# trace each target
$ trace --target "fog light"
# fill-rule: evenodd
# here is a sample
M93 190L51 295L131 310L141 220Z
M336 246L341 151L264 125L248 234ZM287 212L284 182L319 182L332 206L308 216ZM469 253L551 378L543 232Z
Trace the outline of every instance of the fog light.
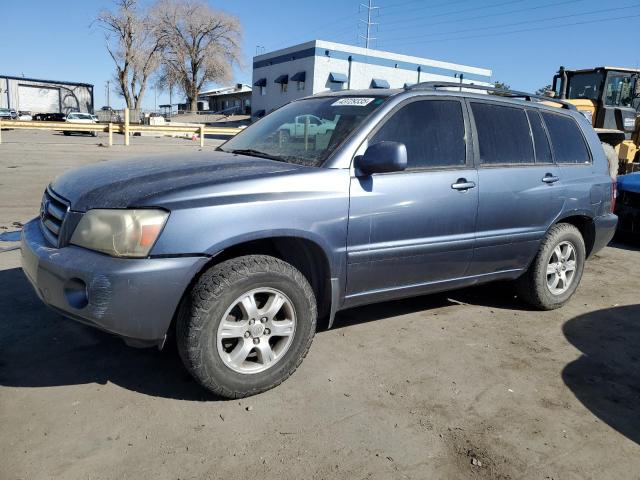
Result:
M66 281L64 288L64 295L69 305L76 309L80 309L85 308L88 304L87 286L84 281L76 278Z

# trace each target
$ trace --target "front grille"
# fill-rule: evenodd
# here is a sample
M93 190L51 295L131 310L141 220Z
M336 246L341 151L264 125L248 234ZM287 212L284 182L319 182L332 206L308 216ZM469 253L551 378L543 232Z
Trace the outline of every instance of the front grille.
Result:
M57 195L48 187L43 196L40 212L40 220L42 232L46 239L51 245L56 247L60 246L60 237L65 218L69 209L69 205L67 201Z
M640 193L627 191L620 191L619 194L618 202L623 205L636 208L640 208Z

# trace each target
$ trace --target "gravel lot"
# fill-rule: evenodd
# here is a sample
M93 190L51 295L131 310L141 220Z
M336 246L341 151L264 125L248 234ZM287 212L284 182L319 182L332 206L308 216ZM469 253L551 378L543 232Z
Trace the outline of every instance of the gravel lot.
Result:
M530 312L501 284L349 310L338 314L335 329L318 333L310 353L297 372L279 388L239 402L216 399L195 384L182 367L174 348L163 351L129 349L120 340L63 318L41 305L20 270L19 251L0 252L0 479L188 479L252 477L287 479L385 479L396 478L565 479L640 478L640 322L640 250L632 245L613 244L588 263L581 286L571 303L559 311ZM174 139L133 138L132 147L99 148L104 138L66 137L48 132L4 131L0 153L0 241L0 249L12 246L16 225L36 215L42 192L52 177L74 166L132 155L149 155L198 149L197 142Z

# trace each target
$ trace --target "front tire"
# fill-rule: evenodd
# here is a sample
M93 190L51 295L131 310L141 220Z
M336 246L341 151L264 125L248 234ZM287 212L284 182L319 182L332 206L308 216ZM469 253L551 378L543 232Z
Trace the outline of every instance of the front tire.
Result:
M317 320L316 301L313 291L306 278L290 264L273 257L262 255L249 255L228 260L212 267L199 278L182 303L177 320L176 333L178 350L187 369L205 388L222 397L237 398L253 395L270 389L280 384L294 372L308 352L315 333Z
M536 256L528 270L515 284L520 298L535 308L542 310L551 310L556 309L566 304L575 292L580 282L583 273L586 254L584 240L579 230L571 224L561 223L551 227L543 240Z

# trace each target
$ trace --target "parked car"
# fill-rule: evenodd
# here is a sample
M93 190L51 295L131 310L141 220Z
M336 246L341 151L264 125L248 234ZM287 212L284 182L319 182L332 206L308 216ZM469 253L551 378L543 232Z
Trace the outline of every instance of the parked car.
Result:
M617 185L618 193L615 211L619 218L618 231L622 236L635 237L640 236L640 172L635 172L618 177Z
M33 121L43 121L62 122L66 120L66 114L62 113L38 113L33 116Z
M7 108L0 108L0 119L3 120L12 120L15 118L14 117L11 110Z
M97 119L94 115L87 113L73 112L66 115L65 121L70 123L85 124L94 124L98 123ZM87 134L95 137L99 136L97 131L72 131L66 130L62 133L67 136L73 133L83 134Z
M295 117L292 122L281 125L277 132L286 139L293 138L303 138L306 130L308 136L316 137L314 136L330 133L335 129L335 122L320 118L314 115L300 115Z
M453 85L426 83L400 90L369 90L326 93L288 103L247 128L214 151L100 163L65 173L50 184L44 194L40 215L22 229L22 267L42 300L65 315L123 337L129 345L161 347L174 331L178 350L188 370L205 387L224 397L242 397L271 389L292 374L308 352L320 318L331 327L336 311L354 306L448 290L498 280L513 280L521 299L539 310L557 309L570 300L581 279L586 259L604 247L614 234L618 218L613 214L614 186L599 138L584 117L568 104L546 105L536 95L501 92L509 97L447 90ZM275 133L305 114L336 124L328 142L280 142Z
M33 120L33 118L30 111L19 111L18 114L18 119L22 121L29 121Z

